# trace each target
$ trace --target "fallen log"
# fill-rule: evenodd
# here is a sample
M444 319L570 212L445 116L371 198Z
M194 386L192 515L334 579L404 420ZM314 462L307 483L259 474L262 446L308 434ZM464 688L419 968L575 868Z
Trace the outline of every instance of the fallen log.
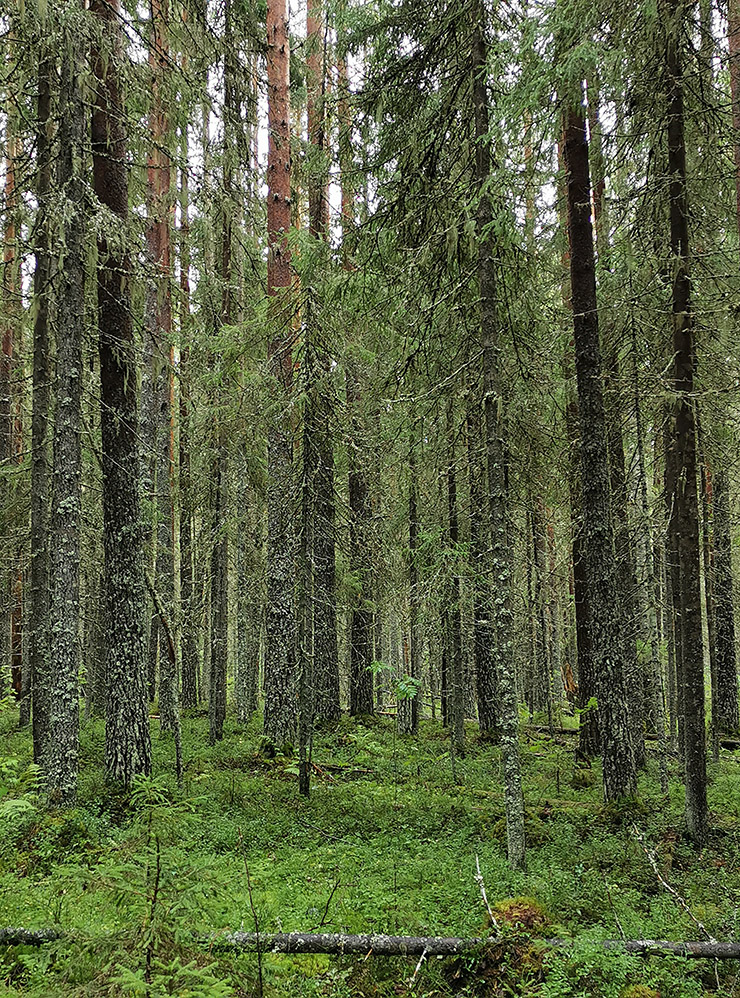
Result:
M476 937L470 938L431 936L427 937L368 934L353 935L338 933L327 934L294 932L263 935L249 932L232 932L201 937L194 941L215 950L285 954L370 955L388 957L418 956L439 957L455 956L489 947L504 946L517 942L517 938ZM652 940L621 940L585 941L551 938L535 940L547 948L570 949L578 946L591 946L617 953L630 953L647 956L674 956L692 959L740 959L740 943L722 942ZM74 938L54 929L11 928L0 929L0 945L29 945L38 946L57 940Z
M267 935L243 932L237 932L211 938L211 944L214 948L267 953L396 956L453 956L494 946L505 946L514 942L516 938L476 937L472 938L395 936L380 934L347 935L343 934L286 933ZM633 953L643 955L671 955L689 958L740 959L740 943L691 941L646 940L608 940L593 942L592 945L611 951ZM575 940L551 938L538 941L547 948L572 949L576 944Z

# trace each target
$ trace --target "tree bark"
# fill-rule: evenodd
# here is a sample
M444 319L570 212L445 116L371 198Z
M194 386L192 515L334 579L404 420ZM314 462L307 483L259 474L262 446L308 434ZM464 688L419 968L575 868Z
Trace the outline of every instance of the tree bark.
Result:
M180 602L182 619L181 636L181 676L182 707L192 709L198 704L198 651L195 620L197 605L194 582L193 546L193 495L191 473L190 339L191 334L190 301L190 249L188 155L188 124L186 119L181 136L183 167L180 174L180 348L179 443L179 486L180 508L179 538Z
M36 244L36 263L33 286L35 307L33 334L33 388L31 430L32 442L31 495L31 540L29 644L32 698L32 721L34 760L38 766L43 764L49 721L49 590L49 408L50 404L49 321L52 269L51 238L47 204L51 188L51 97L52 63L47 42L42 42L38 60L37 133L37 168L36 191L38 210L35 226Z
M487 28L485 3L477 5L472 41L472 91L476 149L475 172L478 203L476 226L478 245L478 272L480 296L480 328L485 396L484 408L487 458L489 517L491 535L491 577L494 581L491 622L497 638L494 648L494 671L498 678L500 702L499 726L504 776L508 858L512 868L523 868L525 864L524 807L520 754L513 635L512 590L512 563L508 524L508 487L505 465L505 425L503 391L504 380L500 345L494 248L492 233L493 214L489 188L491 165L489 105L487 88L488 70L486 32Z
M267 65L269 142L267 175L268 187L267 229L268 245L268 294L271 300L269 314L272 333L268 349L269 368L276 384L277 405L268 432L268 502L267 586L264 733L278 744L292 743L296 732L296 637L294 543L292 524L294 501L292 431L289 412L293 375L291 308L291 270L287 236L291 226L290 163L289 46L285 0L269 0L267 7Z
M447 584L448 614L450 641L450 678L451 736L455 756L462 757L465 753L463 655L461 633L460 584L459 565L459 527L457 491L455 441L451 401L447 413L447 432L448 462L446 471L448 514L448 575Z
M714 479L714 522L715 538L714 592L716 621L716 666L717 688L716 706L717 710L716 726L718 731L733 734L740 728L738 705L738 684L735 637L735 608L730 507L730 483L726 468L718 467Z
M372 649L371 640L372 615L370 609L372 594L372 578L370 562L370 541L369 530L371 515L368 481L365 471L365 452L363 426L359 410L361 399L358 374L349 364L346 373L348 404L350 408L352 437L349 446L349 485L351 570L358 582L352 611L350 640L351 656L350 715L369 715L374 713L373 675L370 670Z
M103 483L103 536L105 563L107 662L105 766L108 777L129 787L135 776L151 772L151 753L145 669L144 622L145 604L136 392L137 380L130 293L130 258L125 248L128 211L125 116L119 77L122 43L118 0L91 0L90 11L99 19L104 48L93 52L92 62L96 88L92 122L92 145L95 194L121 226L115 239L98 238L98 316L101 377L101 415Z
M564 145L567 185L568 227L576 373L579 403L582 476L581 480L584 551L591 609L590 632L597 693L603 762L604 792L607 801L633 796L636 791L635 761L631 740L622 637L617 612L618 599L614 549L605 411L603 398L592 228L590 213L591 198L587 139L583 112L580 102L567 108Z
M471 536L470 557L473 580L473 618L476 695L480 737L495 744L499 741L498 720L499 702L493 650L496 636L491 626L490 580L487 575L488 521L484 495L485 485L485 475L481 426L481 414L477 407L470 406L467 416L468 462L470 498L470 532Z
M686 158L681 47L684 11L682 0L668 0L666 8L666 64L668 91L668 114L667 125L669 181L670 245L675 275L672 290L673 332L673 390L675 394L673 432L673 447L675 459L675 478L669 531L678 557L679 597L681 632L686 812L689 834L697 846L706 841L708 818L707 800L702 621L701 614L699 520L698 516L695 415L692 402L694 354L689 247Z
M50 802L67 807L75 802L79 761L79 670L81 487L82 348L85 312L85 238L83 152L87 132L82 90L83 54L78 33L67 39L63 51L60 90L60 126L57 180L65 204L63 234L64 266L60 268L56 331L57 397L54 430L52 495L50 521L50 644L49 733L44 760Z

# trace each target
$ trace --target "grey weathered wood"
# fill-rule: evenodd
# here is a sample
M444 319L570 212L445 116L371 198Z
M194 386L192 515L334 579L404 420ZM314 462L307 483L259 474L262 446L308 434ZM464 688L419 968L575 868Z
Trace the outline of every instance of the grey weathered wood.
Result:
M394 956L453 956L487 947L506 946L516 938L507 939L477 937L469 938L436 936L426 937L367 934L352 935L339 933L328 934L295 932L263 935L249 932L235 932L209 936L198 940L214 950L268 953ZM614 952L625 952L648 956L670 955L692 959L740 959L740 943L729 942L678 941L638 939L590 941L586 944ZM54 929L11 928L0 928L0 945L40 945L57 940L74 938ZM539 940L543 947L568 949L577 946L577 940L551 938Z

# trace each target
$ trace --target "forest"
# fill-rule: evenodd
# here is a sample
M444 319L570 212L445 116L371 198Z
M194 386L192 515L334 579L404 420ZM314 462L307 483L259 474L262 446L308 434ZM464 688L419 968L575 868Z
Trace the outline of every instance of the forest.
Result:
M740 540L740 0L0 0L0 996L228 998L729 998L740 995L740 723L735 592Z

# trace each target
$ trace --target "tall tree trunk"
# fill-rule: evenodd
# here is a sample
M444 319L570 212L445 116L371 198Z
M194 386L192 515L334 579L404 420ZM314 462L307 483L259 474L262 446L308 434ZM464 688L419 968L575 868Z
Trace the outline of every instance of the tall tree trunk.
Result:
M713 528L713 480L706 453L704 436L700 414L696 412L696 425L701 501L701 569L703 573L704 591L703 609L706 621L708 643L707 647L710 669L710 684L711 722L710 731L713 756L719 762L719 743L720 733L717 724L717 683L716 624L714 590L714 552L712 532Z
M447 421L447 432L448 462L446 472L447 485L448 527L448 614L450 641L450 679L451 737L454 748L454 756L461 757L465 754L463 656L461 632L460 582L458 561L459 557L459 525L457 495L455 441L452 418L452 402L448 404Z
M247 723L257 707L261 614L261 601L259 595L259 570L256 533L260 529L254 524L255 512L247 478L247 470L245 466L240 472L244 480L241 490L241 514L237 554L238 617L237 624L237 669L235 699L238 720L242 725Z
M735 172L736 204L736 221L738 232L738 237L740 241L740 0L728 0L728 24L729 66L732 114L732 123L734 138L733 149Z
M496 580L491 607L491 623L496 635L493 667L499 683L500 708L499 725L504 776L508 858L513 868L522 868L525 864L524 808L518 726L518 712L514 655L512 597L512 563L508 523L508 487L505 464L505 421L503 411L503 376L498 324L495 261L492 233L493 211L488 187L491 175L490 128L487 85L488 73L485 3L480 2L477 6L472 42L472 68L473 108L476 143L475 177L479 201L476 222L478 245L478 270L481 306L480 322L485 398L484 404L488 481L489 514L491 534L491 578Z
M179 527L180 559L180 600L182 619L181 640L182 707L193 709L198 705L198 651L195 620L196 608L193 555L193 498L191 473L190 352L189 340L191 333L190 300L190 248L188 158L188 124L187 119L182 128L181 142L183 166L180 173L180 316L179 473L180 520Z
M135 352L130 295L130 259L124 244L128 211L128 181L126 159L125 116L119 77L122 48L119 0L91 0L90 11L100 20L104 49L94 51L92 61L96 87L92 124L92 144L95 194L120 225L120 232L110 242L102 235L98 242L98 313L101 378L101 411L107 652L106 727L105 761L108 777L129 786L137 774L150 774L151 753L145 669L144 622L145 604L141 523Z
M212 428L212 478L214 483L213 530L211 557L211 642L209 694L209 738L211 745L222 739L226 708L227 665L228 653L228 573L227 490L228 474L226 437L221 414L217 411ZM216 317L214 335L218 334L223 326L231 326L234 320L233 269L233 149L236 138L234 125L240 111L236 92L237 67L234 46L232 0L226 0L224 31L227 47L224 57L224 97L221 244L220 271L222 291L220 315ZM217 389L215 395L217 409L221 400Z
M714 590L716 623L716 659L717 693L716 701L717 715L716 726L719 731L736 733L740 725L738 713L738 684L735 636L735 608L730 507L730 483L726 468L718 467L714 479L714 519L715 541Z
M36 131L37 161L36 195L38 206L36 221L36 265L34 274L33 389L31 426L32 445L31 494L31 555L30 576L29 651L31 676L34 759L38 766L43 764L49 721L49 591L49 425L50 382L49 357L49 320L52 268L48 200L51 189L51 145L50 136L52 63L47 42L42 42L38 62L38 86Z
M291 270L287 239L291 223L290 170L289 44L285 0L269 0L267 7L267 65L269 142L267 175L268 187L267 227L268 247L268 286L271 339L268 349L269 367L277 387L277 403L268 432L268 501L267 587L264 732L278 744L293 741L296 729L296 642L294 544L291 526L294 500L292 438L289 409L292 386Z
M409 478L408 515L409 549L408 577L409 587L409 676L418 685L398 702L398 723L399 733L412 735L418 733L420 686L421 676L419 614L420 607L419 580L419 567L418 474L416 454L416 433L413 418L409 430L408 458ZM376 623L380 615L376 610Z
M335 720L340 715L336 600L334 456L330 425L331 407L330 355L317 303L312 300L306 306L306 355L311 381L306 397L306 420L312 437L307 454L312 457L311 476L311 516L312 604L314 660L312 664L315 714L318 719ZM326 241L328 236L325 82L326 78L324 45L325 37L321 0L309 0L307 16L307 73L308 135L310 147L309 196L309 231L315 239Z
M348 404L350 408L352 437L349 444L349 493L351 548L350 567L358 582L352 610L350 644L351 650L350 715L374 714L373 675L370 670L372 649L371 640L372 616L369 605L372 595L372 578L369 554L371 550L369 531L371 512L368 483L365 468L366 449L364 445L364 431L360 411L361 399L358 374L348 365L346 375Z
M485 478L480 410L472 405L467 412L467 429L470 502L470 557L473 580L473 629L476 695L480 737L485 740L497 743L499 739L498 724L499 703L493 649L496 637L491 625L490 590L490 580L487 575L488 521L484 498Z
M156 485L155 585L162 612L170 622L174 619L174 553L172 485L174 456L172 359L171 251L170 200L171 176L170 160L166 148L169 126L163 89L169 64L169 48L167 35L169 11L168 0L152 0L149 63L152 76L152 102L149 119L152 142L148 166L148 222L146 236L151 272L147 297L147 327L154 350L154 389L155 425L152 436L155 447ZM159 698L160 729L164 732L174 732L179 725L178 688L177 673L171 662L168 637L158 614L152 619L150 657L156 657L158 644L160 681Z
M87 134L82 89L82 50L78 34L67 39L63 52L60 91L60 120L58 184L65 203L63 239L65 265L61 268L56 327L57 397L54 431L49 573L50 591L50 711L49 736L44 757L47 785L51 802L65 806L72 805L76 796L79 759L79 665L81 488L81 423L85 289L83 148Z
M607 801L633 796L636 790L635 762L631 739L622 639L617 612L618 598L613 536L606 425L602 384L592 227L590 213L591 197L587 140L583 110L580 102L566 111L565 144L569 244L576 373L579 403L582 477L581 481L584 551L589 590L591 647L596 681L603 762L604 792Z
M639 516L636 532L636 542L641 629L641 634L646 662L645 671L645 692L646 702L650 701L650 710L645 712L653 721L658 740L661 786L663 794L668 792L665 694L660 655L660 637L657 610L657 599L659 595L654 551L650 525L650 510L645 463L643 425L640 400L636 337L633 336L634 412L639 500Z
M10 671L11 688L17 697L21 695L22 679L18 651L17 572L15 542L11 510L12 502L11 479L6 470L14 458L13 376L14 354L17 350L18 273L17 232L18 193L16 179L20 146L18 139L18 111L14 96L10 96L6 110L5 135L5 174L2 290L3 294L2 347L0 354L0 472L4 473L0 481L0 513L5 521L2 525L3 549L0 553L0 692L5 693L6 668ZM11 23L10 32L11 42L10 53L12 59L16 44Z
M697 494L696 431L693 404L693 323L690 279L686 160L681 47L684 12L682 0L669 0L666 7L666 64L668 91L668 116L667 123L670 212L670 241L674 273L672 296L673 322L673 388L675 395L672 449L675 475L672 508L669 529L678 559L681 632L686 812L689 834L698 846L706 841L708 817L707 803L702 622L701 612L699 523Z

